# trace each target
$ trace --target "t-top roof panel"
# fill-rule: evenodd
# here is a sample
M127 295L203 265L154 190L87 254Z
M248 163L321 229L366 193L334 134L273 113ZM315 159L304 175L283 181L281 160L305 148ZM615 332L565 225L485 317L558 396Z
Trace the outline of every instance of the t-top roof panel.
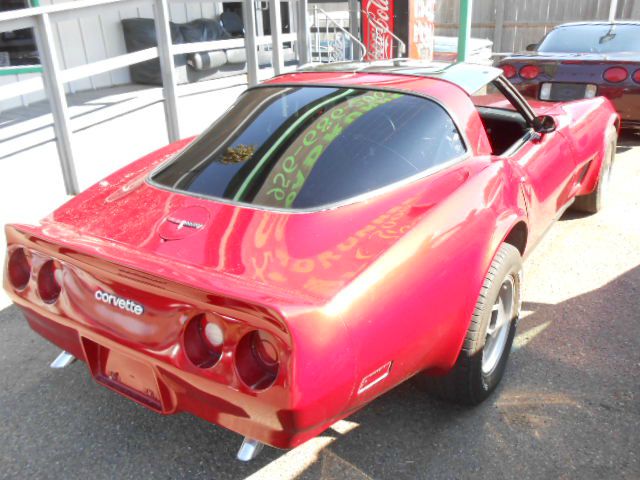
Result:
M297 71L302 72L341 72L393 74L441 79L456 84L470 95L474 93L502 74L502 69L489 66L466 63L449 64L437 62L427 63L402 59L371 62L340 62L325 64L311 64L303 66Z

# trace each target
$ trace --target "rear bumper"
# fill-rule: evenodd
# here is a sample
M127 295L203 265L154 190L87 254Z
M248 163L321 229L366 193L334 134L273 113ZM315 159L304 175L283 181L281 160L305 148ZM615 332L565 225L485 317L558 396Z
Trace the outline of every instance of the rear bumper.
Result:
M636 120L638 121L622 121L621 124L621 128L626 130L639 131L640 133L640 120Z
M100 384L158 413L166 415L187 412L240 434L278 448L293 448L320 433L326 428L326 423L302 430L297 428L308 414L305 410L284 408L276 402L271 403L263 398L253 397L228 385L222 385L209 379L177 368L168 361L135 349L86 329L80 324L77 329L66 321L46 316L26 305L18 305L22 310L31 328L49 341L86 363L94 379ZM327 422L332 423L338 419Z
M598 85L598 96L603 96L611 101L621 118L623 128L635 129L640 128L640 85L636 88L625 88L602 85ZM540 90L540 84L536 82L524 82L520 80L511 80L515 87L525 96L532 99L539 100Z
M161 414L188 412L242 435L279 448L292 448L315 436L354 409L348 404L354 381L344 324L335 319L329 343L316 342L319 324L329 336L329 323L325 316L318 317L312 308L296 328L296 343L288 322L284 321L276 296L249 301L243 297L213 293L207 288L195 288L96 256L80 253L71 246L48 241L10 226L7 230L8 253L3 286L15 304L21 308L34 331L86 363L97 382ZM200 364L188 356L200 347L185 335L189 325L197 324L203 315L211 318L225 331L222 347L213 364ZM270 384L258 384L262 371L256 370L244 346L256 330L266 333L278 355L278 368ZM57 297L48 302L43 298L40 283L49 284L47 265L53 265L53 273L60 288ZM27 266L8 269L11 253L23 248ZM26 279L10 280L10 270L24 277L26 268ZM106 302L101 293L109 293L113 298ZM315 362L323 358L331 358L331 362ZM328 355L337 350L341 355ZM326 376L319 378L318 369Z

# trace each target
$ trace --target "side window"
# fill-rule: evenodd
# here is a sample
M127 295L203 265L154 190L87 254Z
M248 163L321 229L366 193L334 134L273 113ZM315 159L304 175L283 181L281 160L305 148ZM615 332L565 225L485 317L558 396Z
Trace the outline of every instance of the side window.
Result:
M501 155L522 138L529 129L526 119L519 113L511 102L500 90L493 82L485 86L472 95L472 100L481 117L493 150L494 155Z

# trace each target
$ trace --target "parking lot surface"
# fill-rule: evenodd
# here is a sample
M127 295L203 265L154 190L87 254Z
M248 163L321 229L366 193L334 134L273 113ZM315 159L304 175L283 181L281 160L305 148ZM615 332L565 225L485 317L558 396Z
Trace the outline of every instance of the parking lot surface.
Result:
M525 264L524 312L503 384L488 401L474 409L452 406L429 397L416 379L405 383L297 449L288 452L266 448L256 460L244 465L233 458L242 438L230 432L188 415L162 417L95 384L80 361L60 372L47 368L59 350L31 332L15 306L0 310L0 478L123 479L202 479L281 478L320 479L428 479L483 478L640 479L640 216L640 137L624 137L614 170L609 206L599 215L585 216L568 213L555 225Z

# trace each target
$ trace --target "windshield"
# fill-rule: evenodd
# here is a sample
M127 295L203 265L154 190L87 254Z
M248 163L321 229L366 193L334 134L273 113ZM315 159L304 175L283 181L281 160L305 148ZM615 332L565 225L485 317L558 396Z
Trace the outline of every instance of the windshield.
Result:
M579 25L563 27L554 30L547 35L538 48L538 52L585 53L640 52L640 25L615 25L599 24L597 25Z
M152 180L162 186L186 192L261 206L280 208L307 209L335 203L374 190L433 168L462 155L465 149L455 125L444 109L434 102L424 98L392 92L345 88L268 86L252 89L243 94L227 114L206 131L164 168L153 175Z

